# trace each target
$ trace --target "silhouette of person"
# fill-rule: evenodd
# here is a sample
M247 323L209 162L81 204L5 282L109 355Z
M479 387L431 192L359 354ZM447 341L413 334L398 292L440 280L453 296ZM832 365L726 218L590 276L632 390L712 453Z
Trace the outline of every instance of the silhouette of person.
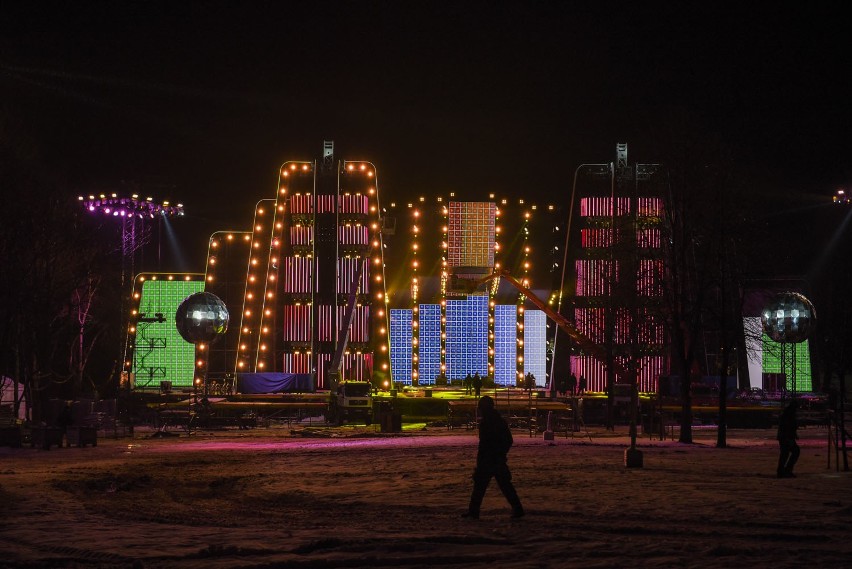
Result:
M556 379L556 390L561 396L565 396L568 389L569 384L569 380L563 376L561 376Z
M473 381L472 377L470 373L468 373L464 380L464 384L465 390L467 394L470 394L472 390Z
M500 489L512 508L512 518L521 518L525 513L513 484L511 474L507 464L507 454L513 443L513 438L506 422L495 409L494 400L489 396L484 396L478 401L477 412L479 419L479 440L475 470L473 476L474 485L467 511L461 517L478 519L483 498L492 477L496 480Z
M473 377L472 382L475 396L478 397L480 396L481 389L483 385L483 381L481 377L477 371Z
M777 476L780 478L791 478L796 476L793 473L793 469L800 455L800 449L796 441L798 437L797 433L798 423L796 414L798 406L798 401L794 399L785 407L780 416L777 437L780 449L779 460L777 470Z
M576 375L572 373L568 379L568 390L571 396L575 395L577 388L577 379Z
M578 393L582 396L585 392L587 387L587 381L585 377L581 375L579 379L578 389Z
M59 447L63 446L63 440L66 441L66 446L71 446L67 441L68 427L72 425L72 410L71 405L67 402L65 402L61 409L57 418L57 425L60 430L60 438Z

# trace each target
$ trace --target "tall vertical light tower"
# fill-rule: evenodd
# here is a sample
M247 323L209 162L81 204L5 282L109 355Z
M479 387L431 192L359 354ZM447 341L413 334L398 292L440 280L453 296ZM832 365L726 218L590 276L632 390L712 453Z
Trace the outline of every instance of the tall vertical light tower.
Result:
M610 164L610 178L607 184L589 184L582 188L579 199L579 252L575 261L576 295L574 306L574 319L577 329L596 343L606 346L611 358L633 369L639 391L656 391L659 378L667 370L667 360L663 354L664 328L651 307L662 294L662 273L661 225L664 213L662 200L653 183L657 166L653 164L628 164L626 144L618 144L615 162ZM575 353L571 359L572 373L587 380L589 390L611 393L614 380L613 367L587 354Z
M271 204L263 200L256 205L246 276L235 372L314 374L317 387L326 389L330 364L340 342L347 343L342 355L341 378L365 380L388 371L387 326L382 236L376 169L372 163L361 160L335 160L333 142L324 143L322 159L314 161L289 161L281 166L276 200ZM345 331L341 329L353 291L355 304L352 308L351 323Z

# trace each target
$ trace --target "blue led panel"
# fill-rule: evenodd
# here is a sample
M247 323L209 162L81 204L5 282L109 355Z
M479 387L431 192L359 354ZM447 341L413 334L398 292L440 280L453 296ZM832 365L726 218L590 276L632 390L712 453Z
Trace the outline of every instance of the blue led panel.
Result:
M545 386L547 381L546 374L546 316L542 310L525 310L524 315L524 376L529 373L535 376L537 386Z
M513 305L495 305L494 338L494 376L496 384L506 386L516 386L517 365L516 361L517 355L517 307Z
M435 384L435 378L440 374L441 354L441 306L437 304L420 304L419 309L419 334L418 347L419 381L420 385Z
M464 379L469 372L465 369L463 356L466 342L466 335L465 322L463 316L467 301L461 300L447 299L446 304L446 374L449 380Z
M488 351L488 296L470 296L465 300L447 300L446 313L446 371L448 379L464 379L466 375L478 373L483 377L487 375Z
M390 352L392 381L411 385L412 373L412 317L413 311L409 309L390 309Z

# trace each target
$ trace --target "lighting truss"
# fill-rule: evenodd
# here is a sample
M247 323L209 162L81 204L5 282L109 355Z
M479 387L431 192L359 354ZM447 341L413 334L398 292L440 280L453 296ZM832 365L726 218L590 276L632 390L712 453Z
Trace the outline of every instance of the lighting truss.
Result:
M183 204L172 205L169 201L155 202L152 197L141 199L136 193L129 197L120 197L114 193L109 195L101 194L99 196L89 195L88 198L79 195L78 200L83 204L87 211L117 217L137 217L141 219L147 218L152 219L159 215L169 217L185 215Z

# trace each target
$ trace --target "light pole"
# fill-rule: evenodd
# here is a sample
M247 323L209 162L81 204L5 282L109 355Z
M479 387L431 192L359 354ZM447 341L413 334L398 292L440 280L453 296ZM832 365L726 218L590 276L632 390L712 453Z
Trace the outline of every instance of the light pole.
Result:
M842 442L842 450L844 461L844 470L848 471L847 444L847 439L845 421L846 405L845 407L846 395L845 370L844 368L839 375L840 384L839 413L839 430L841 434ZM849 193L842 189L837 191L834 202L846 204L851 204ZM849 220L849 215L844 219Z

